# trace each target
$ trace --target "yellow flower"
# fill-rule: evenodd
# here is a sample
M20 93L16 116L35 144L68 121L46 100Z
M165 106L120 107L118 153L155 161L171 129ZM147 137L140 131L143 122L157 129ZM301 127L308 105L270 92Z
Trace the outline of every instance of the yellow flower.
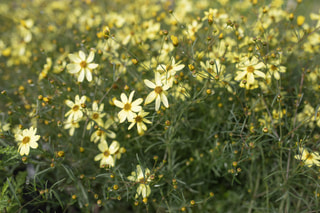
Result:
M94 52L92 51L90 52L88 57L86 59L86 56L84 52L80 50L78 54L69 54L68 56L72 63L67 65L67 70L68 68L69 73L74 74L79 74L78 77L78 82L83 82L85 75L86 77L86 78L90 83L92 80L92 70L98 67L98 64L92 63L91 62L93 61L94 57Z
M75 98L75 102L69 101L71 100L66 100L65 103L67 106L71 108L65 115L65 117L69 116L68 119L68 120L70 119L74 121L76 121L82 118L83 117L83 113L82 110L83 110L85 106L86 96L82 96L80 100L79 97L79 95L76 95Z
M106 141L102 141L104 142L99 143L98 147L99 149L102 153L99 154L95 156L94 160L97 161L101 160L100 161L100 167L102 168L106 166L109 166L114 167L115 161L114 156L113 156L119 149L120 145L117 141L113 141L110 146L109 148L108 145Z
M298 16L297 19L297 24L298 26L302 26L304 24L305 18L304 16Z
M295 158L299 160L304 161L304 165L311 167L313 165L320 166L320 161L319 163L320 157L318 152L309 153L305 148L303 148L299 147L299 150L300 154L296 155L295 154Z
M170 36L172 37L170 37L174 46L178 46L179 42L178 39L179 38L173 35Z
M243 71L239 71L238 70L237 75L235 78L236 81L242 81L240 82L244 84L240 84L240 86L244 87L245 85L246 89L250 89L251 86L256 84L255 77L258 77L265 78L265 74L258 69L266 68L265 67L264 63L260 62L259 61L256 57L253 56L250 61L248 57L243 58L241 62L238 65L238 69Z
M149 114L149 113L142 110L137 114L139 115L137 115L130 121L128 122L132 122L131 123L128 128L129 131L136 123L137 125L137 130L139 135L143 135L145 133L143 132L147 130L146 124L145 126L144 122L145 123L151 124L152 122L145 118L144 117Z
M19 143L18 151L20 152L20 155L29 155L30 147L34 149L35 149L38 147L38 143L36 142L40 139L40 135L36 135L37 128L31 127L28 129L24 129L23 131L19 131L15 136L15 140Z
M137 165L136 171L131 172L131 176L127 176L128 180L138 183L140 183L137 189L137 194L136 192L135 198L138 198L140 194L143 198L145 198L149 196L151 192L151 189L148 183L151 182L151 177L150 179L151 174L149 169L147 167L144 172L142 170L140 165Z
M169 89L169 85L165 84L164 86L161 80L161 77L159 72L155 72L155 84L149 80L145 79L144 82L148 87L154 89L153 91L149 93L145 100L145 105L150 103L155 100L155 110L158 111L160 107L160 103L162 102L167 109L169 106L169 104L166 96L165 91Z
M135 115L134 111L135 112L137 112L141 111L142 107L140 106L139 106L143 101L143 99L142 98L138 98L138 99L132 102L132 101L135 91L132 91L129 96L129 99L123 92L120 97L121 98L121 102L118 100L114 100L114 104L118 107L123 109L118 113L119 120L120 118L120 123L124 122L127 119L129 121L133 119Z
M90 130L92 126L94 126L95 123L100 126L104 125L103 124L103 120L102 119L106 114L107 113L103 113L104 108L104 104L102 103L99 108L97 102L93 102L92 109L92 110L88 112L88 116L90 117L91 121L89 121L87 126L87 130Z
M0 133L4 132L5 131L9 131L10 129L10 123L2 123L0 120Z
M282 73L286 72L286 67L284 66L273 64L268 64L269 73L270 72L271 72L276 80L280 80L280 73Z
M314 124L313 119L315 115L315 111L313 107L308 103L304 106L302 113L301 111L297 116L297 121L299 122L309 124L307 125L311 128L314 128Z
M108 119L105 123L104 125L99 128L94 132L92 134L90 138L90 141L97 143L98 141L102 142L106 141L107 136L108 137L113 139L117 136L116 135L113 131L107 129L113 124L114 121L112 119Z
M70 117L68 117L67 121L65 121L64 129L69 129L69 135L71 136L75 135L74 134L75 129L80 127L79 123L75 120L71 120L73 119Z
M172 62L171 64L166 66L165 64L161 64L157 66L157 71L162 74L161 75L162 82L163 84L167 84L170 87L172 87L174 80L174 79L176 72L181 70L186 66L181 64L180 65L181 61L177 63L176 63L174 58L172 58Z

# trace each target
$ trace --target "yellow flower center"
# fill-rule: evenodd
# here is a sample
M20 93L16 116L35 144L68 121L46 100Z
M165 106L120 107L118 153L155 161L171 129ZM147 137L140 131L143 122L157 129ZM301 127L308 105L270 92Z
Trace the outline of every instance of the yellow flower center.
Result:
M156 86L154 90L157 94L161 94L162 90L163 91L161 86L157 86L157 88Z
M86 61L82 61L81 60L80 65L82 68L86 68L87 66L87 62Z
M275 65L271 65L271 70L273 71L277 70L277 67Z
M167 71L171 70L173 67L171 65L167 65L166 68Z
M99 117L99 113L93 113L92 118L94 119L98 119Z
M131 109L131 104L129 103L127 103L125 104L123 109L126 111L130 111Z
M78 106L80 105L74 105L72 109L74 111L78 111L80 107Z
M26 144L30 142L30 137L29 136L25 136L22 141L23 144Z
M137 115L135 119L136 123L142 122L143 118L142 117L138 115L138 117Z
M247 72L253 73L255 69L253 66L248 66L247 68Z
M312 160L313 158L312 154L308 153L306 156L307 161L308 160Z
M105 157L107 157L111 154L110 153L108 150L103 153Z
M139 181L139 183L143 184L147 183L146 182L145 178L140 178Z
M97 132L97 136L101 137L100 136L102 135L103 131L102 130L98 130Z

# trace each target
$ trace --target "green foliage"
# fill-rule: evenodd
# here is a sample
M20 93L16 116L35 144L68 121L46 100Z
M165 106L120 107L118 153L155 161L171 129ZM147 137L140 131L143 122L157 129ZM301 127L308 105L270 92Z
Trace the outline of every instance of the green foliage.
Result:
M319 176L320 157L319 153L320 125L319 103L320 59L320 25L319 2L315 0L266 0L168 1L44 1L5 0L0 3L0 74L0 212L249 212L318 212L320 195Z

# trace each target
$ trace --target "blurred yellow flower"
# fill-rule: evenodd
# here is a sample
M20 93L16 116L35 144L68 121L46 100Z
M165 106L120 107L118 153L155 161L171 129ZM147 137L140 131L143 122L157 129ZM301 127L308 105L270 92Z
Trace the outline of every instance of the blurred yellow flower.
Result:
M29 129L25 129L16 133L15 135L15 139L19 144L18 150L20 153L20 155L29 155L30 147L34 149L35 149L38 147L38 143L36 142L40 139L40 135L36 135L37 128L31 127Z
M300 15L300 16L297 17L297 24L298 26L302 26L304 24L305 18L305 17Z
M97 143L98 141L102 142L106 141L107 136L108 137L113 139L117 136L116 135L113 131L109 130L109 127L115 122L111 119L108 119L105 123L105 124L100 127L94 132L92 134L90 138L90 141Z
M99 149L102 153L99 154L95 156L94 160L96 161L100 161L100 167L102 168L106 166L109 166L114 167L115 162L115 158L113 155L119 150L120 146L120 145L117 141L113 141L109 147L106 141L102 141L104 142L99 143L98 147Z
M79 123L75 120L72 120L72 117L68 117L68 118L65 122L64 129L69 129L69 135L72 136L74 135L75 129L80 127Z
M180 61L177 63L176 63L174 58L172 58L172 60L171 64L167 65L163 64L161 64L157 66L157 71L162 74L161 75L162 82L163 84L167 84L170 87L172 87L174 80L174 79L176 72L181 70L186 66L182 64L179 64L182 62Z
M276 80L280 80L280 73L282 73L286 72L286 67L284 66L279 65L275 63L272 63L267 65L269 72L273 75Z
M129 178L127 179L134 182L139 183L139 185L137 189L137 194L136 192L135 198L138 198L140 194L144 198L148 197L151 193L151 189L148 183L151 182L151 177L150 179L151 174L149 169L147 167L144 171L142 170L140 165L137 165L136 167L136 171L132 171L131 176L126 177Z
M98 64L92 63L91 62L93 61L94 57L94 52L92 51L90 51L89 55L86 59L86 56L84 52L80 50L78 53L79 54L69 54L68 56L72 63L67 65L68 72L72 74L78 74L78 82L83 82L85 75L86 77L86 78L90 83L92 80L92 70L98 67Z
M151 124L152 122L145 118L144 117L149 114L149 113L142 110L137 114L139 115L135 115L133 119L128 122L132 122L131 123L128 128L129 131L136 123L137 125L137 130L139 135L143 135L145 130L147 130L147 126L143 123L146 123Z
M69 116L68 119L69 120L77 121L83 117L83 110L85 107L86 96L82 96L80 100L79 95L76 95L75 98L75 102L69 101L71 100L66 100L65 103L67 106L71 108L65 115L65 117Z
M104 104L102 103L99 107L98 104L95 100L92 105L92 110L88 111L88 116L90 117L91 121L88 122L87 126L87 130L90 130L92 126L94 126L96 124L100 126L103 126L103 121L102 119L106 114L107 113L103 113L104 108Z
M303 161L305 166L311 167L313 165L320 166L320 161L319 163L320 157L318 152L315 152L309 153L305 148L299 147L299 150L300 154L296 155L295 156L296 159Z
M242 81L240 82L244 84L240 84L241 87L246 87L246 89L250 89L250 86L254 85L256 82L255 81L255 77L265 78L265 74L258 69L266 68L265 67L264 63L259 61L254 55L251 59L251 60L247 57L242 58L242 60L238 65L238 69L242 71L237 71L237 75L235 78L236 81Z

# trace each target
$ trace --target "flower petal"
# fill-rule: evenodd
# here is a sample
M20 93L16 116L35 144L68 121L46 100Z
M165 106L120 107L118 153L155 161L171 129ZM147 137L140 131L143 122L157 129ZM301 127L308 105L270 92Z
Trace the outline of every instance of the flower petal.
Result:
M86 66L90 69L94 69L98 67L100 65L92 63L91 63Z
M87 68L85 68L86 75L86 79L90 82L92 81L92 76L91 71Z
M80 50L79 53L78 53L81 60L82 61L86 61L86 56L84 52Z
M153 91L149 93L145 100L145 105L151 103L157 96L158 95L154 92L156 91Z
M75 63L80 63L81 61L81 59L77 56L79 55L73 54L69 54L68 56L70 60L71 61Z
M83 82L85 74L85 73L84 69L81 69L80 74L78 78L78 82Z
M109 148L110 154L114 154L115 153L119 150L120 146L120 145L117 141L113 141L110 146Z
M145 79L144 82L145 83L147 87L154 89L156 86L154 83L147 79Z
M155 110L158 111L160 107L161 100L160 96L157 96L155 102Z
M93 61L94 57L94 52L92 51L91 50L86 61L87 63L91 63Z
M122 93L120 97L122 102L125 104L128 102L127 96L123 93Z
M72 74L78 73L81 69L81 66L78 64L68 64L67 67L68 72Z
M161 98L162 102L167 109L169 107L169 105L166 95L163 93L159 94L161 95Z
M129 96L129 98L128 102L131 103L134 95L135 91L132 91Z
M118 108L123 108L124 107L124 103L121 102L117 100L114 100L113 102L115 106L120 107Z

